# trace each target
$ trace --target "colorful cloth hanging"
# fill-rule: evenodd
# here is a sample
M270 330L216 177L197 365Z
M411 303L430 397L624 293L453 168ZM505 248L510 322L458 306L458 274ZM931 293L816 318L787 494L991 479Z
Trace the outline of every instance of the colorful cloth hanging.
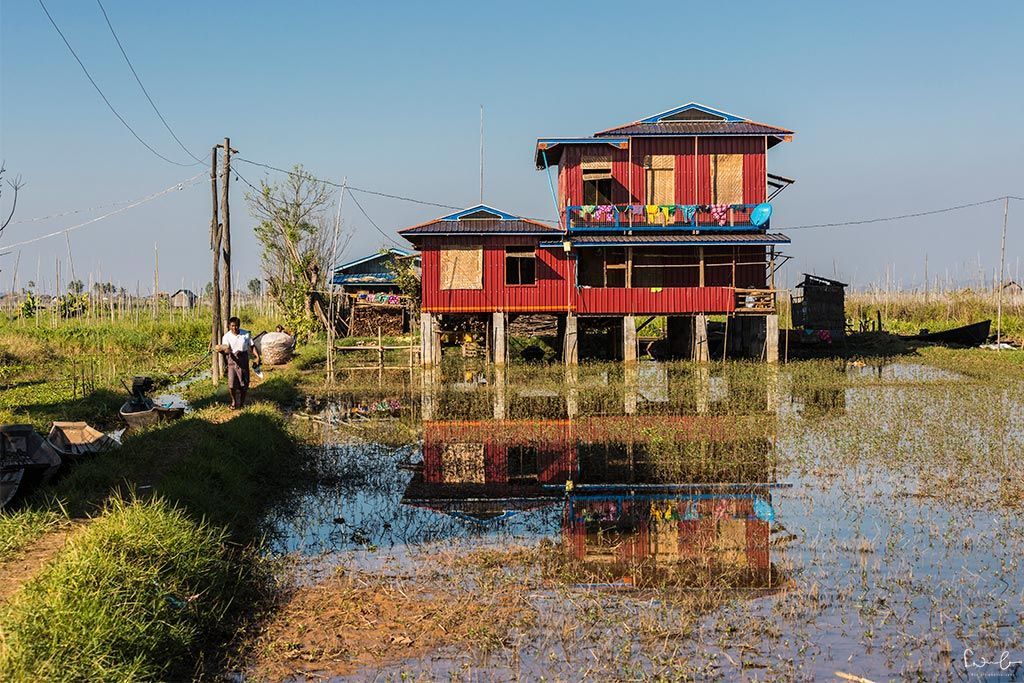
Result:
M713 220L717 222L719 226L725 226L728 221L728 217L730 206L725 204L714 204L716 205L711 205L710 210Z
M673 205L659 205L659 210L663 218L663 222L667 224L669 222L673 219L676 211L676 207L673 203Z
M650 224L656 224L656 219L659 213L659 209L658 205L645 205L644 209L646 214L647 222Z
M594 216L595 220L602 221L613 221L613 207L609 205L600 205L595 207Z
M590 220L591 217L595 212L597 208L597 205L582 205L579 210L580 212L580 218L583 220Z
M693 205L686 205L681 208L684 219L686 223L692 223L697 212L697 206Z

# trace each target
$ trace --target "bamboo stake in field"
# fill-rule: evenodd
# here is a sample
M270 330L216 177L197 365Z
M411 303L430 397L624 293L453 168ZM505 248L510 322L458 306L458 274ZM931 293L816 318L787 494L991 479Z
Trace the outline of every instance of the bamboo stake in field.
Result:
M1001 235L1000 257L998 283L997 318L997 329L996 342L997 350L1001 350L1001 331L1004 275L1005 251L1005 243L1008 213L1008 206L1009 196L1004 199L1004 216Z

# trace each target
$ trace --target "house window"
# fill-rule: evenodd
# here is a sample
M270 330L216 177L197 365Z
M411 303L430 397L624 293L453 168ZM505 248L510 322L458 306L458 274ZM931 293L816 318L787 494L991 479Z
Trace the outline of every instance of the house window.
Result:
M613 180L610 155L606 154L590 155L583 157L581 164L583 187L582 203L588 205L607 205L612 203L612 190Z
M625 248L603 247L581 250L578 263L580 284L587 287L625 287L626 281L626 259Z
M506 285L536 285L536 256L534 247L505 247Z
M713 204L742 204L744 200L743 193L743 154L711 154L711 195Z
M507 471L509 481L536 481L538 473L538 451L535 447L519 446L512 446L508 448Z

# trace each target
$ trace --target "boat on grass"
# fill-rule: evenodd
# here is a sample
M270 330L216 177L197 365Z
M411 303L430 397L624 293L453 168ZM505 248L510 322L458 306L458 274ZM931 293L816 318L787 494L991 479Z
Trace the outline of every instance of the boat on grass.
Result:
M148 398L131 398L122 405L119 412L122 419L130 428L137 429L180 418L184 413L184 407L166 407L155 404L153 400Z
M120 444L113 438L84 422L54 422L47 438L49 442L65 461L78 459L83 456L95 455L117 448Z
M36 486L44 483L54 476L61 465L62 459L53 446L29 425L18 424L0 426L0 508L4 507Z
M936 332L924 332L910 338L920 341L945 344L952 344L966 346L978 346L986 342L990 334L991 319L955 328Z

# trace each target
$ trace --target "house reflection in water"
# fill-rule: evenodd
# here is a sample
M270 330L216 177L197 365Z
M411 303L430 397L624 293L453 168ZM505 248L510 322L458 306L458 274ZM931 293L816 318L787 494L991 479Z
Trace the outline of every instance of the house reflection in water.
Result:
M430 508L486 527L517 513L552 506L562 507L561 561L576 568L576 582L621 585L708 584L708 579L726 579L730 587L768 587L774 583L768 542L774 517L772 495L775 488L773 461L774 416L701 415L644 417L619 415L550 420L425 421L423 428L423 460L404 493L403 503Z

